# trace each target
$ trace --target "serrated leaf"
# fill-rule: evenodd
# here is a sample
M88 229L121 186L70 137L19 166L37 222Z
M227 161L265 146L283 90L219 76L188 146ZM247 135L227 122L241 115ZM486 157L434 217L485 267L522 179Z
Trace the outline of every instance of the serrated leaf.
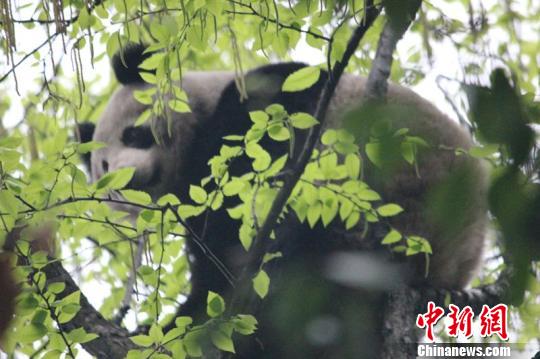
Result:
M255 332L258 323L255 317L251 315L240 314L233 320L234 330L240 334L245 335L249 335Z

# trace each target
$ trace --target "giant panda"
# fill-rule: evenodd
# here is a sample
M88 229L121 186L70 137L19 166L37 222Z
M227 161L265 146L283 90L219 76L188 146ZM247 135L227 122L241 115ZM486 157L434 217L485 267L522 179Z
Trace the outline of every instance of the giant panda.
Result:
M162 140L157 144L148 123L135 128L134 122L146 107L134 99L133 92L150 87L140 76L138 66L148 55L142 45L131 44L113 58L113 69L120 84L95 127L86 124L81 132L83 141L92 140L105 143L106 147L95 150L89 160L92 180L96 180L108 172L129 166L137 168L129 187L146 191L155 199L167 193L174 193L183 202L189 203L189 184L198 184L209 174L208 161L219 152L224 136L245 133L251 125L249 113L275 103L283 105L289 113L302 112L313 113L327 75L323 70L314 86L299 92L282 92L282 84L289 75L307 65L299 63L278 63L256 68L245 75L247 99L240 97L233 72L184 72L180 86L187 92L191 113L172 113L172 134L168 134L165 121L157 119L157 135ZM473 144L469 134L428 102L407 88L390 83L386 105L409 109L392 113L394 125L424 139L432 147L421 155L417 166L403 165L390 172L383 172L367 161L363 163L366 179L386 201L400 204L406 210L392 221L392 226L403 233L423 236L430 241L433 250L426 285L457 290L467 285L480 262L486 226L486 212L483 200L486 189L486 175L481 162L464 154L458 155L456 149L468 149ZM379 243L385 232L373 225L366 235L364 228L343 229L340 223L312 228L298 220L291 211L282 220L275 232L279 240L272 250L282 252L282 257L271 261L272 289L267 304L260 312L261 333L257 345L251 345L247 357L357 357L368 348L376 346L374 336L368 335L361 323L378 315L366 309L380 304L380 296L374 296L365 288L348 288L342 283L336 283L324 273L328 261L343 258L335 255L366 252L388 255ZM226 202L223 209L190 219L189 225L196 234L204 233L205 245L236 275L240 274L246 253L238 241L239 222L229 217L224 208L235 204ZM212 290L229 299L232 291L220 270L188 238L187 245L192 276L192 289L187 301L179 307L178 315L189 315L204 321L207 291ZM440 224L430 219L427 202L430 191L451 175L465 173L469 185L464 220L449 234L440 228ZM341 127L347 112L358 104L364 93L367 79L344 73L338 84L327 114L327 127ZM345 335L335 335L327 341L307 340L305 332L318 323L332 327L335 318L346 321L352 309L355 324L342 324L342 331L356 331L351 348L344 347ZM412 279L424 278L425 262L417 257L404 263ZM261 143L275 158L290 150L287 145L264 138ZM246 157L236 161L230 169L232 175L240 175L251 167ZM295 155L306 140L306 131L295 130ZM374 262L372 256L355 257L374 264L375 272L387 265ZM302 295L321 298L303 309ZM296 344L283 345L288 339Z

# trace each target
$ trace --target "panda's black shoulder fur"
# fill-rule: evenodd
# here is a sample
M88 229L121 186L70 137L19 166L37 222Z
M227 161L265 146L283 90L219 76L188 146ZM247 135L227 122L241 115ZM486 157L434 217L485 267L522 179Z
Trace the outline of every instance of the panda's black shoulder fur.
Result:
M249 72L245 76L248 98L242 101L234 79L225 87L210 118L203 119L196 127L191 146L185 151L193 155L187 158L183 168L190 168L185 174L187 184L198 183L208 175L208 161L220 152L220 148L224 143L223 137L229 135L245 135L252 125L249 112L263 109L272 104L280 104L290 113L302 112L313 113L327 74L322 71L319 80L308 89L296 92L282 92L283 81L291 74L307 65L300 63L280 63L260 67ZM209 213L208 219L202 216L189 218L191 228L198 233L204 232L207 239L207 244L212 251L232 269L239 264L230 258L237 258L233 255L229 255L231 248L237 248L239 223L228 215L224 208L232 208L236 205L232 197L226 197L223 208ZM198 284L192 284L193 289L205 294L208 289L219 292L225 289L226 283L222 276L208 260L204 254L200 255L196 248L188 248L189 252L197 256L191 270ZM291 151L288 143L271 140L265 135L259 142L266 151L275 159ZM238 176L251 171L251 159L244 155L229 164L229 175ZM295 154L302 148L307 132L295 130ZM189 186L179 186L181 199L186 197Z
M143 82L143 80L139 73L139 72L144 70L139 69L139 65L146 59L150 57L152 54L145 51L147 47L143 44L139 43L129 43L120 51L115 54L112 59L112 66L116 77L119 82L124 85Z
M219 148L223 143L223 137L229 135L244 135L252 125L249 115L251 111L263 110L271 104L281 104L289 114L299 112L314 113L317 101L327 77L327 71L322 71L317 82L309 88L298 92L282 92L282 85L288 76L309 65L297 62L287 62L262 66L248 72L244 76L246 87L247 99L243 99L235 81L231 81L223 90L218 101L213 114L209 119L204 120L202 125L197 126L196 132L190 153L200 154L208 159L219 152ZM282 142L277 142L265 137L259 142L274 158L289 152L289 145ZM307 131L295 131L295 154L302 146ZM202 173L196 174L195 169L193 180L200 180ZM189 168L193 170L198 167L194 162ZM251 161L237 161L246 165ZM200 171L207 172L206 166ZM206 163L206 161L199 161L199 163Z

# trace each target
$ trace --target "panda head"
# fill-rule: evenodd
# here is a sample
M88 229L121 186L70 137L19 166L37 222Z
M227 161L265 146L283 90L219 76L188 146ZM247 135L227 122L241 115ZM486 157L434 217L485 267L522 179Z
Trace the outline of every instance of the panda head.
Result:
M94 128L86 122L79 130L82 142L92 140L104 143L106 146L92 152L89 162L89 167L92 181L96 181L105 174L126 167L135 167L135 172L128 188L147 192L154 200L167 193L176 193L185 151L192 139L196 120L194 113L168 113L172 122L172 134L168 133L166 119L152 118L140 126L135 126L136 119L149 107L140 103L133 97L134 91L147 89L151 86L145 83L140 76L138 66L147 56L142 45L129 45L120 53L114 56L112 63L115 75L121 85L112 96L101 117ZM133 209L120 206L112 206L132 213ZM158 144L153 135L160 139Z

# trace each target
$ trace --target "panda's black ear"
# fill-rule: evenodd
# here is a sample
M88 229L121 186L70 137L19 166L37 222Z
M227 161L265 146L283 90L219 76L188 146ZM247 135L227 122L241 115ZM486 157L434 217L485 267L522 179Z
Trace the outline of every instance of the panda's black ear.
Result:
M139 43L129 43L113 56L112 61L112 66L117 80L123 85L143 82L143 80L139 73L140 69L138 67L144 60L151 56L151 53L145 53L146 45Z
M95 129L95 125L90 122L85 122L77 124L77 130L79 139L81 143L85 143L91 141L93 137L93 134ZM81 154L81 159L84 165L89 172L91 168L90 164L91 160L91 153L87 153Z
M95 127L94 123L88 122L77 123L79 142L84 143L91 141L94 133Z

